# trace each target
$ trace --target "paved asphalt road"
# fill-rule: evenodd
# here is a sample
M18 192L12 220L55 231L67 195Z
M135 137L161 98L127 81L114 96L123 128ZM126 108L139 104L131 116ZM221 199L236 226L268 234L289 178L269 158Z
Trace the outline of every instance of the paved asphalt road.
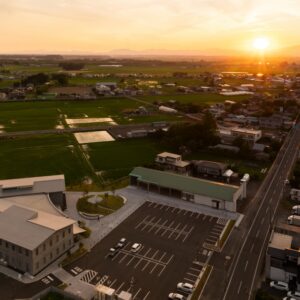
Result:
M263 260L278 206L285 186L285 180L298 157L298 150L300 142L300 128L293 128L288 136L268 174L256 196L252 204L252 209L246 217L244 230L236 230L228 242L228 246L222 254L218 255L212 259L212 263L215 269L202 295L202 299L220 299L224 300L245 299L250 299L254 298L257 280L262 268ZM223 282L223 286L218 285L218 289L214 288L219 281ZM224 257L230 253L231 262Z
M297 127L293 128L288 136L268 174L256 195L244 221L244 228L234 231L223 253L214 255L211 262L214 267L214 270L202 295L202 299L220 299L224 300L245 299L252 299L254 298L257 281L261 271L268 241L270 236L276 215L277 208L282 197L286 179L298 156L298 150L300 142L300 128L298 124ZM215 289L217 282L219 288ZM223 286L218 284L223 281ZM228 260L224 257L227 256Z

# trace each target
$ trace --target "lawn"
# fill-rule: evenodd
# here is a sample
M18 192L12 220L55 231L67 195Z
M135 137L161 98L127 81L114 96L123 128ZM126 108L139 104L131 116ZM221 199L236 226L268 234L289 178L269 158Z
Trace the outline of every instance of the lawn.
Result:
M142 105L141 103L125 98L104 98L100 100L90 101L39 101L0 103L0 125L4 125L4 130L8 132L19 131L53 129L61 123L64 123L64 118L65 114L68 118L101 117L112 117L117 124L138 123L161 121L173 121L177 119L177 116L176 116L155 112L151 115L147 116L136 116L128 118L127 116L123 114L123 111L129 109L135 109Z
M90 144L88 152L92 163L96 170L103 172L102 176L106 179L111 178L116 179L128 175L132 169L136 166L152 163L158 153L163 151L156 142L150 139L135 139L131 140L128 140L94 144Z
M18 178L25 177L43 176L59 174L65 174L66 182L67 185L76 185L81 183L85 177L93 177L92 173L86 164L77 148L74 146L75 144L74 138L70 135L45 135L28 138L19 138L8 140L0 140L0 179Z

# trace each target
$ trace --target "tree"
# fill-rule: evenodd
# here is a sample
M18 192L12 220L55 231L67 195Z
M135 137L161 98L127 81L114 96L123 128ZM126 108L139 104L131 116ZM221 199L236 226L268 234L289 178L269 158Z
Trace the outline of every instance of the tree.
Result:
M31 75L22 80L22 84L25 85L32 84L36 86L42 85L49 81L49 76L47 74L43 73L39 73L37 74Z
M63 73L56 73L51 75L51 79L57 82L57 84L63 86L68 84L68 75Z
M63 62L58 65L65 70L72 71L80 70L84 68L85 64L82 62Z

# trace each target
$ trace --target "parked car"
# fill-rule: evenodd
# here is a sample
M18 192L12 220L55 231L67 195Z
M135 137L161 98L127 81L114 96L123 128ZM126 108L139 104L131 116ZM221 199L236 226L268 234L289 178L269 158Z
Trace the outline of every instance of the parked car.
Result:
M126 239L125 238L121 238L119 242L117 243L116 248L123 248L124 247L126 243Z
M137 252L141 249L142 245L139 243L134 243L131 248L131 252Z
M109 251L108 257L109 255L109 257L113 257L118 253L118 249L114 248L110 248Z
M280 290L284 291L288 291L289 289L288 284L284 282L280 281L271 281L270 283L270 287Z
M194 288L192 284L188 283L183 283L181 282L177 284L177 289L182 292L189 294L193 292L193 288Z
M170 293L168 297L169 299L174 300L185 300L185 297L182 295L178 293Z
M298 215L300 215L300 205L296 205L292 207L292 210L293 214Z
M289 296L298 300L300 300L300 292L296 291L295 292L289 291L288 290L287 296Z

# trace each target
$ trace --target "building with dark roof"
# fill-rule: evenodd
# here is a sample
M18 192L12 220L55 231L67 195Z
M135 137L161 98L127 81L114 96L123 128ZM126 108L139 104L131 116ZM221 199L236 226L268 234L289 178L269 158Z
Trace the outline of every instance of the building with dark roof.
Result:
M141 167L137 167L130 173L131 185L133 185L151 192L156 192L165 195L178 198L187 201L193 202L197 204L206 205L218 209L222 209L230 211L236 211L237 200L242 198L243 190L244 186L237 186L216 182L179 174L151 169Z

